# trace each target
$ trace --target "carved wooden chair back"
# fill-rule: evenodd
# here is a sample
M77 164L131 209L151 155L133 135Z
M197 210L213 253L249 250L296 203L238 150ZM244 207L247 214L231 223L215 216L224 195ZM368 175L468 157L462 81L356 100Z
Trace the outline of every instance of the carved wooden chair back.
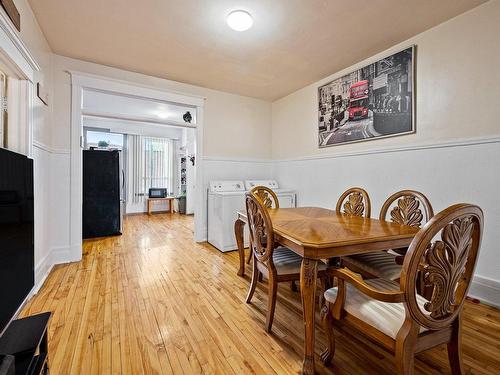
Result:
M273 253L275 245L273 227L267 208L263 205L262 201L249 191L246 195L246 207L250 239L250 247L257 261L272 266L273 258Z
M267 208L279 208L279 201L277 196L275 192L271 189L265 186L254 186L250 191L250 193L256 197L261 200L262 204Z
M369 218L371 214L371 204L370 199L367 192L361 188L355 187L347 190L341 195L337 202L336 207L336 212L341 212L348 215L355 216L363 216Z
M402 190L391 195L384 203L381 209L379 217L380 220L387 220L389 212L391 221L402 225L406 225L420 227L432 218L434 214L432 206L426 196L418 191L410 190Z
M406 319L411 319L427 329L436 330L449 326L459 314L463 306L472 277L479 251L483 227L483 212L478 206L467 204L456 204L444 210L432 218L417 234L411 244L404 261L400 282L401 288L405 295ZM428 302L422 308L417 302L417 280L421 277L426 287L430 287L433 291Z

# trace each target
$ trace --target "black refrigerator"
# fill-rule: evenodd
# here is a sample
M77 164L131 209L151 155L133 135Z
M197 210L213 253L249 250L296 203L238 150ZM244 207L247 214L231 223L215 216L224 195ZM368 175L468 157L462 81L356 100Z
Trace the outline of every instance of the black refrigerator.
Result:
M125 201L123 198L124 192L124 175L122 167L122 156L121 151L115 150L111 151L101 150L83 150L83 238L91 238L118 235L122 234L122 227Z

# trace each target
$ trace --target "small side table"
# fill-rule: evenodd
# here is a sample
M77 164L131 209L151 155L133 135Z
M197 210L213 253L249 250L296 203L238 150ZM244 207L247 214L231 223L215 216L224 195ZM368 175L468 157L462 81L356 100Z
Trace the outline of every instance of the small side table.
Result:
M168 201L169 203L169 211L172 215L173 211L173 201L177 199L177 197L171 196L173 197L155 198L147 198L147 209L148 215L151 215L152 213L152 207L154 202L161 202Z

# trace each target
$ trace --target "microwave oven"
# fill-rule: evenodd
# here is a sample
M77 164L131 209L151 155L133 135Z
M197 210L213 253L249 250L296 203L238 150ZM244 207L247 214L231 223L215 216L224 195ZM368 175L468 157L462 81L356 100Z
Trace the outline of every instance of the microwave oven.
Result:
M149 191L149 198L165 198L167 195L167 189L165 188L150 188Z

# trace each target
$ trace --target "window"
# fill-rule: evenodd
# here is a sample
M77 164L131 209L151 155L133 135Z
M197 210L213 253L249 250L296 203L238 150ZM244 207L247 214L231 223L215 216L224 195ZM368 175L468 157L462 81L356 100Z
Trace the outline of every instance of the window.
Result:
M137 202L147 196L150 188L166 188L170 195L173 190L173 143L171 139L164 138L133 136L132 145L132 196L133 201Z
M98 131L86 130L85 134L86 148L91 148L113 149L122 150L123 148L124 138L123 134L114 133L102 131Z
M167 188L170 193L171 191L172 163L170 152L171 144L170 140L162 138L152 138L144 137L144 172L143 176L144 184L144 192L147 193L150 188Z

